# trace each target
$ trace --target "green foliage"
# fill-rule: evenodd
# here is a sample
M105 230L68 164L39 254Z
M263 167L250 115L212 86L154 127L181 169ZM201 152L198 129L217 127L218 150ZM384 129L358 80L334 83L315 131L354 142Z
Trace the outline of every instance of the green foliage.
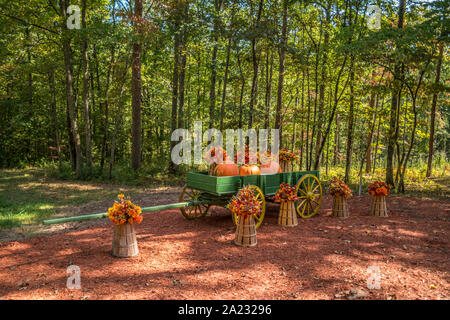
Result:
M425 177L426 169L426 163L422 164L423 165L408 168L405 179L406 191L406 196L448 198L450 195L450 167L442 166L435 166L436 173L435 177L431 179ZM362 194L367 194L369 184L374 181L384 181L385 175L385 169L376 169L374 173L363 173L361 186ZM341 167L335 167L328 170L327 174L324 168L320 171L321 179L325 188L329 188L329 181L335 177L343 179L345 172L345 168ZM349 185L355 195L358 193L359 187L359 172L355 169L351 169L351 179L352 183ZM394 188L391 193L397 195Z
M450 123L447 80L435 85L438 41L448 44L444 29L448 24L448 6L446 1L407 2L404 29L397 29L398 1L388 0L376 1L382 10L381 30L368 30L364 10L373 1L288 1L288 34L281 110L276 111L283 1L264 1L259 24L257 18L260 1L223 1L223 9L216 14L213 1L190 0L189 14L182 17L179 29L175 24L176 18L173 1L145 1L145 32L136 36L132 23L133 3L104 0L87 0L87 29L60 31L65 22L59 11L58 2L34 0L19 4L13 1L0 0L0 149L0 167L7 168L45 167L50 176L67 180L76 178L72 170L67 111L66 83L61 42L66 36L72 40L75 105L82 151L85 155L85 134L82 95L82 39L87 36L90 77L90 105L93 169L83 168L79 179L86 181L103 181L139 183L150 181L173 181L166 177L170 153L172 86L175 36L186 30L186 83L183 116L185 127L191 128L195 120L203 120L206 128L210 118L216 128L224 118L224 129L248 126L250 115L250 98L256 58L258 68L256 97L252 115L254 128L264 128L266 119L273 128L277 112L281 113L284 145L303 155L303 169L310 167L315 158L319 137L331 123L322 157L332 159L336 153L338 166L346 162L347 134L350 100L354 99L354 144L352 169L357 171L372 123L372 116L375 111L377 120L371 145L377 167L384 166L389 128L390 100L395 86L400 85L402 92L399 113L399 153L403 153L408 146L413 118L411 96L407 86L412 87L422 69L426 71L417 99L418 125L411 157L413 166L427 155L432 94L438 94L438 106L434 155L446 155L433 163L447 163L450 156ZM136 172L130 168L131 148L131 62L132 44L135 39L142 40L142 168ZM216 68L217 76L215 110L210 114L212 53L214 45L218 47ZM229 39L231 46L224 110L221 114L222 95ZM448 52L446 48L443 59L441 79L449 79ZM53 162L56 130L61 148L61 163ZM110 153L116 135L114 163L111 178L109 174ZM394 83L395 65L402 65L401 83ZM348 79L354 73L354 92L350 93ZM377 106L370 106L370 97L375 92L377 96ZM49 76L52 71L55 77L55 98ZM54 97L56 105L56 122L53 118L52 103ZM352 183L359 179L352 174ZM181 174L190 168L180 168Z

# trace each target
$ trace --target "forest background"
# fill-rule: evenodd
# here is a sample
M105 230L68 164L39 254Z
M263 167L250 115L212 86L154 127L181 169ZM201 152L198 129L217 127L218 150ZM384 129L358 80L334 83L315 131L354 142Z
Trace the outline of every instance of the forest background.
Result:
M170 161L171 133L178 128L191 128L195 120L202 120L206 129L280 128L283 147L294 151L299 155L296 170L321 170L323 179L338 175L351 184L365 183L374 176L393 184L398 192L405 192L405 185L417 183L422 186L434 183L430 178L449 176L450 134L448 46L449 10L447 1L405 1L330 0L308 1L276 0L134 0L42 0L16 1L0 0L0 168L41 167L47 174L61 179L100 180L134 184L158 180L164 183L183 179L183 172L204 169L196 166L176 166ZM70 4L80 7L80 28L68 28L67 20L71 18ZM380 28L370 28L370 5L380 7Z

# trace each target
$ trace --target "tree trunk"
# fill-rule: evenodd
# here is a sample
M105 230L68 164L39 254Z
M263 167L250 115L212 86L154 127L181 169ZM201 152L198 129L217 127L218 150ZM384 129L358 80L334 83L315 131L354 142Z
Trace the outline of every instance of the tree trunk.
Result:
M53 125L54 135L54 142L58 158L59 165L61 168L61 153L60 142L58 125L57 114L56 92L55 82L54 75L54 69L51 69L49 73L49 86L52 98L51 103L51 112Z
M309 148L310 126L310 113L311 109L310 102L310 77L309 68L308 66L306 67L307 73L307 108L306 131L305 154L306 152L305 166L306 170L310 170Z
M353 55L351 59L350 72L350 93L349 112L347 122L347 141L346 162L345 175L344 180L346 184L350 183L351 168L352 162L353 146L353 142L354 110L354 73L353 69L354 63Z
M292 152L296 153L297 136L297 132L296 128L298 119L299 105L299 92L298 88L296 88L295 105L294 114L292 117L292 123L293 121L292 130L292 143L291 141L292 148Z
M277 93L277 101L275 123L275 129L279 129L280 143L280 148L283 148L282 140L283 142L282 127L281 111L283 100L282 100L284 80L285 64L285 55L287 43L287 11L288 9L287 0L283 0L283 14L282 21L283 19L282 29L281 40L279 52L279 73Z
M224 80L222 96L221 107L220 126L220 131L224 130L223 129L223 122L225 109L225 105L227 86L228 74L230 58L231 46L231 36L228 41L227 50L226 64L225 71Z
M216 89L217 67L217 63L218 41L218 30L219 26L218 25L219 21L217 16L221 10L222 0L214 0L215 11L214 16L213 39L214 45L212 54L211 65L211 76L210 99L210 104L209 117L210 115L209 127L210 129L214 127L215 118L216 98Z
M393 159L395 148L395 144L397 140L396 128L396 124L398 104L398 99L399 89L398 82L400 70L400 66L397 64L394 69L394 84L391 101L390 122L389 132L388 137L387 156L386 173L386 183L390 184L394 187L393 161ZM403 28L404 17L405 7L405 0L400 0L398 15L398 27L399 29Z
M304 129L305 119L304 112L305 108L304 103L304 88L305 76L305 72L303 69L302 73L302 77L301 92L302 90L301 99L301 111L300 109L301 117L301 136L300 153L299 166L299 170L303 170L303 160L304 140Z
M249 112L248 127L249 129L253 127L253 121L254 107L257 103L258 80L259 62L259 57L257 54L257 47L256 49L257 41L257 36L253 34L251 43L252 47L253 75L249 107ZM260 0L259 5L255 26L259 24L261 18L264 0Z
M416 103L418 92L420 88L425 72L426 68L430 62L430 60L422 71L421 71L415 91L414 91L408 86L409 91L411 95L412 101L412 107L414 119L413 122L413 127L411 131L411 136L409 144L408 149L405 156L402 170L399 166L398 171L401 169L399 186L398 190L403 193L405 192L404 178L408 161L414 144L417 124L417 115L418 113L416 107Z
M177 114L179 94L180 76L181 61L180 60L181 56L180 52L180 48L182 40L182 37L180 29L181 25L181 19L182 11L181 4L178 0L176 3L175 15L175 20L174 27L175 25L174 44L174 53L172 83L172 99L171 122L171 132L175 131L177 127ZM178 171L178 166L173 161L169 160L169 173L174 174ZM171 151L176 144L176 141L170 141Z
M68 108L68 104L66 102L66 126L68 135L69 147L71 163L71 167L72 171L76 171L76 156L75 141L73 135L73 133L71 127L70 113Z
M381 117L379 117L378 124L377 133L377 137L374 151L373 162L373 166L372 173L375 173L377 157L379 141L380 133ZM383 108L384 102L384 100L381 107L382 108Z
M178 115L178 119L177 124L178 128L185 128L184 110L185 100L185 88L186 72L187 56L185 52L186 47L186 43L184 42L183 41L181 60L179 80L179 94Z
M91 172L92 168L92 163L91 140L90 115L89 104L89 79L88 56L87 49L88 47L86 29L86 0L82 0L82 26L85 33L83 37L82 52L83 76L83 90L82 95L84 111L85 137L85 143L86 151L85 149L86 157L86 163L87 167Z
M430 119L431 117L430 124L430 135L429 140L428 153L427 168L426 177L430 177L432 175L432 171L433 147L434 143L435 127L436 107L437 103L438 93L435 91L433 95L432 105ZM437 64L436 71L435 86L439 85L440 79L441 69L443 54L443 41L441 41L439 45L439 56Z
M405 191L404 177L405 175L406 169L410 154L414 144L416 128L417 126L417 120L416 101L416 97L413 97L412 105L414 118L413 119L413 127L411 131L411 136L409 146L406 154L404 157L403 163L403 167L402 168L398 167L397 172L400 172L399 179L398 192L404 193Z
M94 140L97 134L96 128L97 130L96 122L97 124L96 109L96 99L95 101L96 96L96 92L94 84L94 77L92 74L90 77L90 88L92 95L91 94L92 105L91 112L92 126L91 133Z
M239 115L238 128L242 128L243 120L243 98L245 86L245 78L243 73L240 59L239 52L237 52L237 58L240 75L241 81L241 85L239 103Z
M28 94L29 114L30 118L32 117L33 113L33 78L31 64L31 52L30 48L32 47L29 29L29 27L27 27L25 31L26 31L27 49L27 58L29 66L30 71L28 73L28 89L27 96Z
M106 156L107 150L107 145L109 133L108 129L109 123L109 92L110 84L111 80L112 68L115 62L115 49L116 47L114 43L111 48L110 60L107 71L106 82L104 93L103 98L104 96L104 103L103 101L104 109L103 134L102 146L101 151L101 157L100 164L101 170L103 173L104 164ZM115 16L115 0L113 0L112 13L113 27L116 23ZM101 92L100 87L100 80L99 73L97 67L97 81L98 91Z
M116 144L118 132L120 125L122 116L123 98L123 94L125 90L125 84L128 71L129 62L127 60L122 79L122 82L120 90L119 98L119 102L117 106L117 111L115 119L114 130L114 132L112 138L110 154L109 169L109 179L112 179L113 168L115 159L115 154Z
M328 25L331 19L330 14L330 9L329 6L326 10L326 24L324 34L324 44L323 42L324 47L323 54L322 67L321 82L319 88L319 101L318 120L317 127L318 127L316 143L316 157L319 157L316 161L320 161L320 156L319 152L320 144L322 137L322 130L323 118L325 99L325 90L327 82L327 72L326 67L328 58L326 49L328 45L329 39Z
M375 102L377 98L376 92L372 92L371 95L369 102L369 107L371 116L372 118L370 123L369 121L369 126L371 129L368 134L366 142L367 146L366 157L365 161L366 163L366 173L370 173L371 169L371 145L373 140L374 126L374 125L371 126L371 123L374 124L376 120L376 114L374 111L375 106ZM376 103L378 104L378 100Z
M185 82L186 74L187 56L186 52L187 46L187 36L188 38L187 30L185 26L183 26L183 31L180 39L181 51L179 55L181 58L180 64L179 81L179 98L178 115L175 115L175 117L178 117L178 128L185 128L184 110L185 100ZM189 8L189 2L185 2L183 8L183 12L184 20L188 20ZM173 164L177 168L171 172L178 171L178 167Z
M270 128L270 116L271 94L272 89L273 67L273 54L271 54L267 53L266 64L266 84L265 105L265 128L268 129ZM270 63L269 60L269 55L270 55Z
M140 38L139 40L134 40L132 47L132 84L131 82L132 90L132 166L135 171L141 167L141 64L142 46ZM143 0L135 0L134 16L136 19L134 27L136 34L140 35L142 30L141 23L143 7Z
M81 176L82 162L81 146L80 139L76 117L74 105L73 78L73 56L71 46L71 39L68 37L63 37L64 67L65 65L66 91L66 95L68 114L69 118L72 137L73 137L74 147L75 170L78 178ZM61 14L66 21L67 15L68 0L61 0ZM63 23L63 33L67 33L67 25Z
M334 151L333 160L333 166L336 166L338 162L339 144L339 115L337 112L335 120L335 125L334 144L334 148L333 153Z

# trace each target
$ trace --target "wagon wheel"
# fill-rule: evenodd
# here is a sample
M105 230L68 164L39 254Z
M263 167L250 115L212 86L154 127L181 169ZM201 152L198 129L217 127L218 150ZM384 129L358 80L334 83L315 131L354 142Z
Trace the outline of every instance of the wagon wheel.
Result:
M210 204L201 204L197 205L188 206L180 209L180 210L184 217L190 220L202 217L207 213L210 207ZM201 194L200 191L185 186L182 191L178 202L186 202L199 200Z
M256 198L261 205L261 213L257 215L254 215L255 223L255 228L258 229L258 228L261 224L264 218L265 214L265 210L266 206L265 197L263 193L258 187L254 185L250 185L249 188L255 193L256 197ZM232 213L232 219L234 224L236 225L238 221L238 217L236 214Z
M322 200L322 188L320 182L316 176L309 174L307 174L300 179L297 184L296 191L299 199L296 203L296 209L298 214L303 218L309 218L315 215L318 211L320 207Z

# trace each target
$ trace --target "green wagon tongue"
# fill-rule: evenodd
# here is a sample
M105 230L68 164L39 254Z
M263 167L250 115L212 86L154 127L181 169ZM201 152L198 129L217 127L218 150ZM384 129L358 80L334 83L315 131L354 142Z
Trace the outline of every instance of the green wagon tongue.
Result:
M54 224L76 221L90 220L95 219L104 218L107 216L107 212L100 213L94 214L84 215L69 217L55 219L45 220L44 219L43 224L47 225ZM187 202L182 202L164 205L153 206L144 208L142 208L142 212L151 212L164 210L180 208L207 203L207 201L191 201Z

